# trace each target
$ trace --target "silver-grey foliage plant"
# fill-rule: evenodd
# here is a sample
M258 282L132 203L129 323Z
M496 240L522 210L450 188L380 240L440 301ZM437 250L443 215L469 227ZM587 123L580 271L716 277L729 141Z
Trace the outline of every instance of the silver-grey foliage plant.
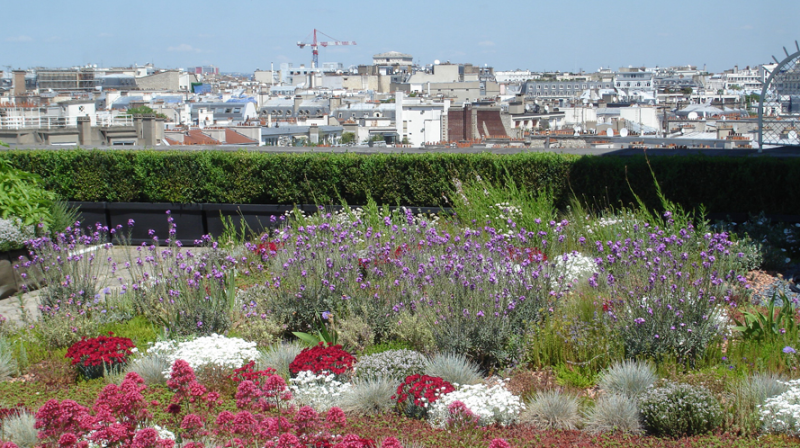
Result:
M354 368L354 377L361 379L384 377L403 381L407 376L424 372L429 359L420 353L412 350L404 349L399 350L390 350L362 357L358 361Z
M642 432L641 418L639 412L636 401L634 399L624 395L614 393L600 397L595 403L595 406L589 410L586 414L584 430L594 434L610 432L623 432L637 434Z
M290 375L289 366L295 358L305 347L305 346L297 342L289 343L277 343L272 345L267 349L261 352L261 358L257 360L257 366L259 370L267 368L272 368L276 370L276 373L287 379Z
M0 382L6 381L18 373L18 365L13 353L11 346L5 338L0 337Z
M658 378L654 369L649 363L632 360L627 360L615 363L602 373L599 382L599 386L608 393L614 393L623 395L631 398L635 398L653 384Z
M5 418L0 426L0 440L14 443L20 448L33 448L41 443L38 437L38 431L35 427L36 419L33 414L24 411L17 414Z
M452 353L441 353L431 357L424 369L424 374L444 379L454 385L470 385L480 383L483 379L479 367L470 361L464 356Z
M396 392L398 382L391 378L383 377L370 377L366 379L353 381L352 386L344 395L340 402L340 406L344 411L361 415L376 415L390 411L395 406L396 402L391 398Z
M166 384L166 379L164 372L170 369L171 365L169 360L161 356L153 354L148 354L131 361L126 367L125 373L133 372L137 373L144 381L146 385Z
M576 429L580 421L578 397L561 392L557 390L550 390L538 393L526 404L526 408L520 416L521 422L530 424L539 429L554 429L571 430Z

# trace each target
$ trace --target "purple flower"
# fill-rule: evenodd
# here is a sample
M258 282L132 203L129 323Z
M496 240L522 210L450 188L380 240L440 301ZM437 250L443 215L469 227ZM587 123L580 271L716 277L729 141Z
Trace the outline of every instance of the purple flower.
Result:
M332 318L332 313L327 311L324 311L322 314L322 319L324 320L328 320L331 316Z
M787 346L782 349L782 351L783 353L788 354L792 354L796 353L796 350L790 346Z

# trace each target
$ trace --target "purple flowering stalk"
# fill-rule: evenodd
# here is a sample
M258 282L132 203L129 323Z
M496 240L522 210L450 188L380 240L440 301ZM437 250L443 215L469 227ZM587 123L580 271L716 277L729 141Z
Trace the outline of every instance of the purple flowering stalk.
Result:
M606 313L618 322L628 356L644 356L656 358L667 355L686 361L694 360L713 339L721 335L727 307L736 306L735 294L747 294L746 280L734 270L736 254L729 250L732 244L726 233L699 233L691 226L681 229L640 228L623 238L593 243L596 271L588 282L601 296L613 298Z
M345 318L350 315L370 316L370 327L378 328L399 322L406 313L416 316L428 324L435 334L441 331L461 331L464 344L470 344L478 337L470 334L477 332L497 340L490 345L500 347L515 329L537 320L572 288L572 282L563 274L562 255L549 262L544 255L531 250L524 252L521 248L540 246L549 232L556 234L566 227L556 222L546 231L534 232L519 228L511 235L499 233L495 228L466 229L434 218L415 216L408 210L401 210L373 219L356 212L318 215L316 219L288 223L270 242L279 249L250 263L250 272L262 271L267 280L259 298L244 305L246 314L253 317L271 315L291 331L305 331L323 309ZM441 341L454 338L441 334ZM467 352L478 348L467 346Z
M126 267L130 269L132 281L124 286L124 295L132 304L134 311L145 316L148 320L159 323L170 333L182 335L221 333L228 329L234 307L235 289L235 268L240 261L222 252L209 235L197 240L194 248L185 248L175 238L177 226L168 211L169 235L162 246L157 235L152 235L152 241L138 246L127 245L129 238L120 232L116 235L125 246Z

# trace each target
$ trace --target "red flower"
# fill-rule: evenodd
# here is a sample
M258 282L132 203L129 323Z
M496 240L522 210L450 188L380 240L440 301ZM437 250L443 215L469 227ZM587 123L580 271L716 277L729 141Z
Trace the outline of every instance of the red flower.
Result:
M391 397L401 406L411 404L419 408L424 408L426 403L430 405L436 401L440 396L455 391L454 386L441 378L417 374L406 377L405 381L397 387L397 394Z
M289 369L292 374L295 375L302 371L310 371L316 374L327 372L337 375L342 374L351 368L355 364L356 358L342 349L341 345L326 344L321 341L317 346L310 348L303 349L290 364Z
M126 364L127 358L132 352L132 350L135 346L130 338L114 337L110 331L109 336L99 336L95 338L88 338L84 337L79 341L69 347L65 356L72 359L72 365L77 365L85 377L92 378L102 376L103 367L112 368Z

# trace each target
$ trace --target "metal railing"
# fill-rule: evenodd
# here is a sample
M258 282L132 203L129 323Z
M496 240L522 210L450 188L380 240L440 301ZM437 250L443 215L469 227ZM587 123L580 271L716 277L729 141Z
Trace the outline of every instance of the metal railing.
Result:
M71 128L77 127L77 116L36 116L32 117L28 116L20 116L16 117L0 117L0 129L48 129ZM134 126L134 121L133 116L129 115L117 115L113 116L106 114L96 114L96 126L102 127L119 126Z

